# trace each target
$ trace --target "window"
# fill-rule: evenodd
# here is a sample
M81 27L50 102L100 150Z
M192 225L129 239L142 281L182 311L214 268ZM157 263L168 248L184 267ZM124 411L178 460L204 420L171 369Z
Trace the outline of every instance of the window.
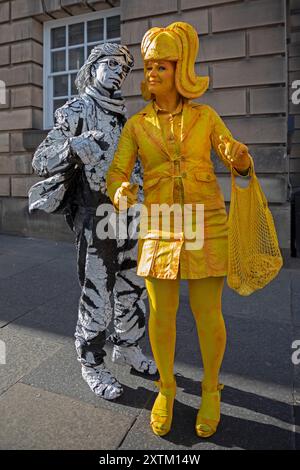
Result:
M46 22L44 25L44 128L49 130L53 125L53 114L56 109L61 106L69 99L76 95L77 91L74 82L78 71L88 56L91 50L95 45L106 42L113 42L120 43L120 9L114 7L113 9L95 12L83 15Z

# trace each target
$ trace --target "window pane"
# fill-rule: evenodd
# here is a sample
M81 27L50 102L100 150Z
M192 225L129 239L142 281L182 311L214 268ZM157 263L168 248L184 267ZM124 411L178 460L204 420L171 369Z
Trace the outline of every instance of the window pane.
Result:
M54 76L53 79L53 95L54 97L59 96L64 96L68 95L68 75L61 75L59 76Z
M88 42L102 41L104 37L104 32L103 34L104 26L103 28L104 23L102 18L97 20L89 21L87 23L87 37Z
M96 45L96 44L92 45L89 45L87 49L87 52L88 56L89 56L92 50Z
M70 49L69 52L69 70L78 69L83 65L84 61L84 48L82 47L83 48L78 48Z
M78 93L77 89L75 85L75 81L77 74L71 74L71 94L73 95L77 95Z
M63 27L53 28L51 31L51 48L65 47L66 38L65 31L65 26L61 26Z
M55 110L62 106L66 103L67 99L66 98L64 99L53 100L53 112L54 114Z
M51 71L54 72L63 71L66 69L65 58L65 50L61 51L51 52Z
M78 23L69 26L69 45L81 44L84 43L84 23Z
M107 18L107 39L116 38L120 37L120 16L113 16L115 17L111 17Z

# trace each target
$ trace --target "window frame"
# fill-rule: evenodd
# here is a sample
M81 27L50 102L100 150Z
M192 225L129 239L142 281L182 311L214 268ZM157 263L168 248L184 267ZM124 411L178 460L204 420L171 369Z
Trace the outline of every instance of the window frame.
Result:
M117 16L121 16L121 8L119 7L109 9L97 11L75 16L51 20L44 23L43 40L43 57L44 61L43 74L43 126L44 130L48 130L52 128L54 124L53 107L53 76L58 75L68 75L68 80L70 80L70 74L77 72L68 70L68 53L66 53L66 70L61 72L51 72L51 29L66 26L66 44L64 48L68 51L70 50L68 43L68 27L71 25L84 22L84 51L88 47L87 40L87 29L86 25L88 21ZM102 44L107 41L107 22L104 20L103 41L96 41L90 44L92 45ZM121 41L121 34L120 37L112 39L112 41ZM82 47L82 43L77 45L74 45L70 48ZM62 97L62 99L68 100L69 98Z

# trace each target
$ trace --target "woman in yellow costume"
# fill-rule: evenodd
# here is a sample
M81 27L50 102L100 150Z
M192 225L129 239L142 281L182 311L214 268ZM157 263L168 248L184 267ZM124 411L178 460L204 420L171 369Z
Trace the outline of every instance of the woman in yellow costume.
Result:
M190 24L177 22L163 28L151 28L144 36L141 47L144 64L145 79L142 83L142 93L144 98L151 101L147 106L128 120L123 130L115 156L107 175L107 185L108 193L116 209L121 210L137 203L136 187L130 184L130 176L137 157L141 160L144 173L144 205L149 214L153 204L190 206L194 217L196 204L204 204L204 243L202 247L190 248L184 231L176 238L174 227L169 232L169 238L160 230L149 230L139 241L138 274L144 276L150 305L149 336L153 353L160 375L158 383L159 392L151 412L151 426L154 433L161 436L167 434L171 427L176 386L174 374L174 363L176 336L176 317L179 301L179 289L180 279L188 279L190 305L196 323L204 369L201 406L196 417L195 429L198 437L208 437L215 433L220 419L220 403L223 384L219 384L219 373L226 345L226 331L221 308L221 299L228 259L227 215L223 195L216 178L210 155L211 146L225 165L237 175L248 176L252 168L252 160L245 145L235 140L223 121L210 106L189 101L202 95L208 87L209 77L195 76L194 65L199 46L198 34Z

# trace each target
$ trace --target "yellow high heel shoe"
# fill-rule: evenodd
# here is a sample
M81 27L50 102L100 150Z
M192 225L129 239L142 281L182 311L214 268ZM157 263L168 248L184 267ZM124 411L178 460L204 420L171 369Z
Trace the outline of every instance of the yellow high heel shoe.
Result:
M203 438L207 438L211 436L216 432L220 419L220 412L221 390L223 390L224 386L223 384L219 384L216 391L208 392L202 384L202 401L201 406L198 412L196 422L195 429L198 436Z
M164 436L170 431L172 422L173 412L173 406L176 393L176 383L175 378L173 384L167 386L163 386L160 380L155 382L155 384L160 390L152 408L150 424L153 431L156 435L160 436Z

